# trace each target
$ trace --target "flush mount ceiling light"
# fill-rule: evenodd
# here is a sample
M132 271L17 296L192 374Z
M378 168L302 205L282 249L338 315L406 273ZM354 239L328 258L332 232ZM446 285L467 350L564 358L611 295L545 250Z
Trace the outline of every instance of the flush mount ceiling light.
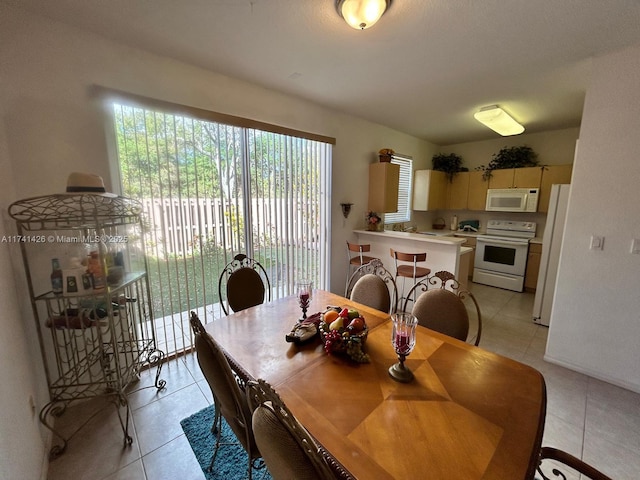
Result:
M353 28L363 30L372 26L378 21L388 8L392 0L336 0L336 8L341 17Z
M525 128L497 105L490 106L484 107L482 109L474 114L474 118L481 123L503 136L507 136L516 135L524 132Z

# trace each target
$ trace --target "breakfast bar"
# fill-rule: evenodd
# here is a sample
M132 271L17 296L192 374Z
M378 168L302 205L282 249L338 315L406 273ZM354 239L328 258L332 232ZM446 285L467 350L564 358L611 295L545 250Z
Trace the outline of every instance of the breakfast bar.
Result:
M359 243L371 245L371 255L380 258L387 270L395 271L393 260L390 255L390 249L411 253L427 252L426 266L433 272L444 270L452 273L459 279L461 272L461 255L466 247L461 247L467 239L450 236L438 236L426 234L394 231L381 231L355 230Z

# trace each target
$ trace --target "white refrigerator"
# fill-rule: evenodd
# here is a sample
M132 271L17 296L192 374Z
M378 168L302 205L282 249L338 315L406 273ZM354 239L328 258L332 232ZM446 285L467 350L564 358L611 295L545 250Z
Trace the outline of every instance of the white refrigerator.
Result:
M539 274L534 301L533 314L533 321L539 324L549 326L551 312L555 289L558 266L563 236L570 185L552 185L549 207L543 237L543 243Z

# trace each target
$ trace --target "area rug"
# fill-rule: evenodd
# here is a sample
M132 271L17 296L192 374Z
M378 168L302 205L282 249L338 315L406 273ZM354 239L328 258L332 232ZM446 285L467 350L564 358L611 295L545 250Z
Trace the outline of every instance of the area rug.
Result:
M210 406L184 419L180 423L186 436L207 480L244 480L248 478L247 469L247 453L238 441L234 433L224 419L222 419L222 433L221 442L229 445L220 445L212 471L208 471L212 456L215 443L215 437L211 431L215 411L213 406ZM258 470L254 469L253 478L258 479L271 480L272 478L266 468L266 466Z

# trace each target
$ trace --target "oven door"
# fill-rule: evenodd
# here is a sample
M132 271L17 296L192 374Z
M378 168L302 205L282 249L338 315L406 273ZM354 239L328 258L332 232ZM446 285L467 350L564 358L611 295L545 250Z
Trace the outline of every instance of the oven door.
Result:
M474 269L478 269L524 277L528 253L528 241L522 241L493 237L486 237L478 236L477 241Z

